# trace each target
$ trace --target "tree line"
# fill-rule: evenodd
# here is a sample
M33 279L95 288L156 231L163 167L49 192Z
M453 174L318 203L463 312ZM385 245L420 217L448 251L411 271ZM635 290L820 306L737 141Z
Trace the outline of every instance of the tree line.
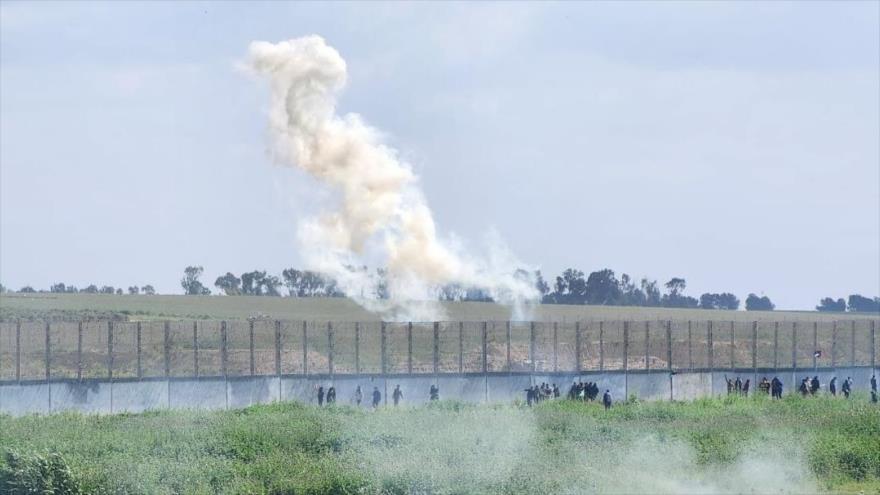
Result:
M543 304L605 305L734 310L740 309L741 302L732 292L704 293L697 298L684 293L687 286L685 278L674 277L662 285L656 280L642 278L637 282L625 272L618 278L614 271L608 268L586 274L576 268L568 268L552 280L552 284L546 280L540 270L535 271L517 270L514 274L518 279L533 282ZM261 269L242 273L238 276L231 272L217 277L213 284L220 294L231 296L244 295L286 297L346 297L333 278L313 271L289 268L283 270L280 277ZM155 295L153 285L131 286L125 290L111 286L92 284L83 289L57 282L47 291L38 291L29 285L19 289L19 293L50 292L55 293L136 294ZM853 293L848 299L825 297L815 309L822 312L880 312L880 297L869 298ZM450 284L437 288L438 300L492 302L493 298L488 290L478 287L466 287L459 284ZM186 295L212 295L212 290L200 281L205 269L201 266L186 266L180 283ZM389 295L385 280L387 272L383 269L370 270L366 267L347 267L353 271L360 271L375 281L376 297L388 299ZM746 310L773 311L775 306L768 296L749 293L744 304ZM7 291L0 283L0 293Z

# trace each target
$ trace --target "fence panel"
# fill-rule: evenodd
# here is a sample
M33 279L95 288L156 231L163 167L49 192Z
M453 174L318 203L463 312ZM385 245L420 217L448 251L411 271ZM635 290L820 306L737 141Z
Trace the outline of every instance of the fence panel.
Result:
M168 322L169 334L169 356L170 360L169 367L170 376L185 377L195 375L195 360L194 356L193 325L191 321L173 321Z
M693 337L694 330L692 322L684 321L669 321L672 341L672 368L675 370L689 370L692 366L692 354L693 350L692 343L690 348L691 352L689 356L689 336Z
M282 374L304 374L303 345L303 322L299 321L281 321L281 368Z
M158 321L152 321L141 323L141 364L144 377L155 377L164 376L165 365L164 362L164 322Z
M355 323L349 322L342 322L338 323L333 323L334 347L334 373L339 374L354 374L356 366L355 339Z
M82 350L82 378L108 378L108 356L107 338L108 334L107 329L107 322L83 322Z
M603 324L603 355L604 361L603 365L605 370L617 370L624 369L624 321L605 321Z
M137 323L133 322L114 322L113 327L113 352L112 361L114 378L130 378L137 377ZM72 328L71 334L76 334L76 328Z
M254 333L254 363L256 375L273 375L276 373L275 364L275 321L266 319L261 319L253 321Z
M648 353L649 358L648 365L649 369L654 370L667 370L670 364L668 352L669 348L667 340L666 321L660 321L657 320L648 322L649 328Z
M814 340L814 327L812 322L799 321L794 323L796 330L795 353L796 351L797 366L800 368L813 368L813 356L815 351Z
M463 354L462 359L463 371L467 373L476 373L482 371L482 330L483 322L465 322L463 325Z
M16 377L16 342L15 338L16 330L16 322L0 322L0 380L14 380Z
M728 321L712 321L712 353L714 369L730 369L731 365L730 352L731 348L732 322Z
M844 367L850 365L850 346L852 341L850 331L849 322L843 321L833 321L833 340L832 345L833 361L837 367Z
M855 340L854 344L855 354L855 366L871 366L871 352L872 348L871 335L871 320L864 319L855 321Z
M360 367L362 373L381 373L381 323L377 322L365 322L359 324L360 328L359 334L360 348L359 355Z
M388 373L406 373L408 370L408 342L407 323L388 322L386 325L386 351L387 369Z
M434 349L434 326L432 322L427 322L423 323L412 323L412 369L413 373L433 373Z
M248 321L241 321L231 320L227 322L227 376L245 376L250 375L250 325Z
M594 371L599 369L600 351L600 342L599 335L600 323L595 321L580 321L581 337L580 346L581 371Z
M329 372L329 368L328 351L329 351L327 325L326 322L321 322L309 321L307 324L307 370L308 374L325 374Z
M442 373L454 373L459 371L459 334L460 327L458 322L441 322L439 325L438 371ZM462 326L462 338L464 332Z
M534 348L534 370L550 372L554 371L554 357L553 326L553 322L536 322L533 324L535 341Z
M198 354L199 376L223 376L221 328L221 321L197 321L197 336Z
M758 321L758 336L756 362L757 367L762 368L774 368L774 354L775 330L776 326L775 322L769 321Z
M740 369L751 369L753 365L752 355L754 342L753 331L753 322L747 321L737 321L734 325L734 367Z
M502 321L489 321L487 325L487 371L492 372L497 372L508 371L507 352L508 347L507 334L507 328L508 322ZM516 324L511 322L511 333ZM511 359L513 359L513 347L511 347Z
M557 349L558 371L576 371L577 367L576 360L576 326L574 322L559 322L557 330Z
M833 339L832 337L833 323L829 321L818 322L817 333L817 350L822 352L816 361L818 367L826 368L832 365L832 346Z
M533 369L534 365L534 356L532 354L531 331L531 324L528 322L511 322L510 333L510 371L529 371Z
M690 354L694 369L706 369L710 367L709 353L710 331L715 331L709 327L715 324L704 320L693 320L691 326L691 335L692 337L690 346L691 348Z
M50 348L51 352L50 363L51 369L50 376L54 379L77 378L78 360L78 354L77 350L78 342L78 322L56 322L51 324L50 339ZM106 329L106 323L104 323Z

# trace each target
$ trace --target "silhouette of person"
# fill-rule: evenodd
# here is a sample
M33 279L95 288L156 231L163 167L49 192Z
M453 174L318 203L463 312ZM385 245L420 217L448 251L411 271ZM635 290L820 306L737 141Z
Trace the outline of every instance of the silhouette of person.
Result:
M399 383L395 388L392 395L393 401L394 406L398 406L400 400L403 398L403 394L400 388Z
M612 396L609 390L606 389L606 390L603 396L603 404L605 409L607 410L611 408L612 404Z
M374 409L378 407L381 401L381 394L377 387L374 387L374 391L372 393L372 406Z
M319 386L317 392L318 400L318 404L319 406L323 406L324 400L325 395L323 386Z

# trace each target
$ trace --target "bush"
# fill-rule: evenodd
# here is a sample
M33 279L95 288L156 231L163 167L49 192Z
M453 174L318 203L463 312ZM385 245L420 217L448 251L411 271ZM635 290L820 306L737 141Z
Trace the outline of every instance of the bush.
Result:
M80 483L61 455L57 453L51 453L47 455L23 455L10 451L5 454L4 464L0 466L0 485L7 494L39 494L78 495L84 493Z

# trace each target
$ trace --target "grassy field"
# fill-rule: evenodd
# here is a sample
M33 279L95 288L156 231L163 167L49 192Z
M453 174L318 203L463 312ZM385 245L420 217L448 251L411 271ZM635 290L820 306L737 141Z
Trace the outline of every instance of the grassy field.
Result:
M381 493L509 493L803 493L832 492L877 493L880 488L880 410L862 395L851 400L789 396L777 403L763 397L707 399L689 403L624 403L607 412L598 405L566 401L548 402L532 409L521 405L481 406L442 402L419 408L384 408L374 412L345 407L320 409L292 403L261 406L230 412L156 412L137 415L91 416L68 414L16 418L0 417L0 446L7 452L0 464L0 483L58 492L60 486L77 487L88 493L270 493L282 494Z
M114 318L133 321L164 319L243 319L257 317L288 320L345 321L380 321L380 316L365 310L349 299L341 298L303 298L240 296L189 296L175 295L165 296L81 294L7 294L0 295L0 320L57 318L78 319L83 317L100 318ZM538 321L574 321L623 319L638 320L669 319L673 320L776 321L827 321L877 318L878 315L783 311L757 312L602 306L564 305L537 305L532 308L533 318ZM503 321L510 318L510 308L492 303L452 302L443 304L448 321Z

